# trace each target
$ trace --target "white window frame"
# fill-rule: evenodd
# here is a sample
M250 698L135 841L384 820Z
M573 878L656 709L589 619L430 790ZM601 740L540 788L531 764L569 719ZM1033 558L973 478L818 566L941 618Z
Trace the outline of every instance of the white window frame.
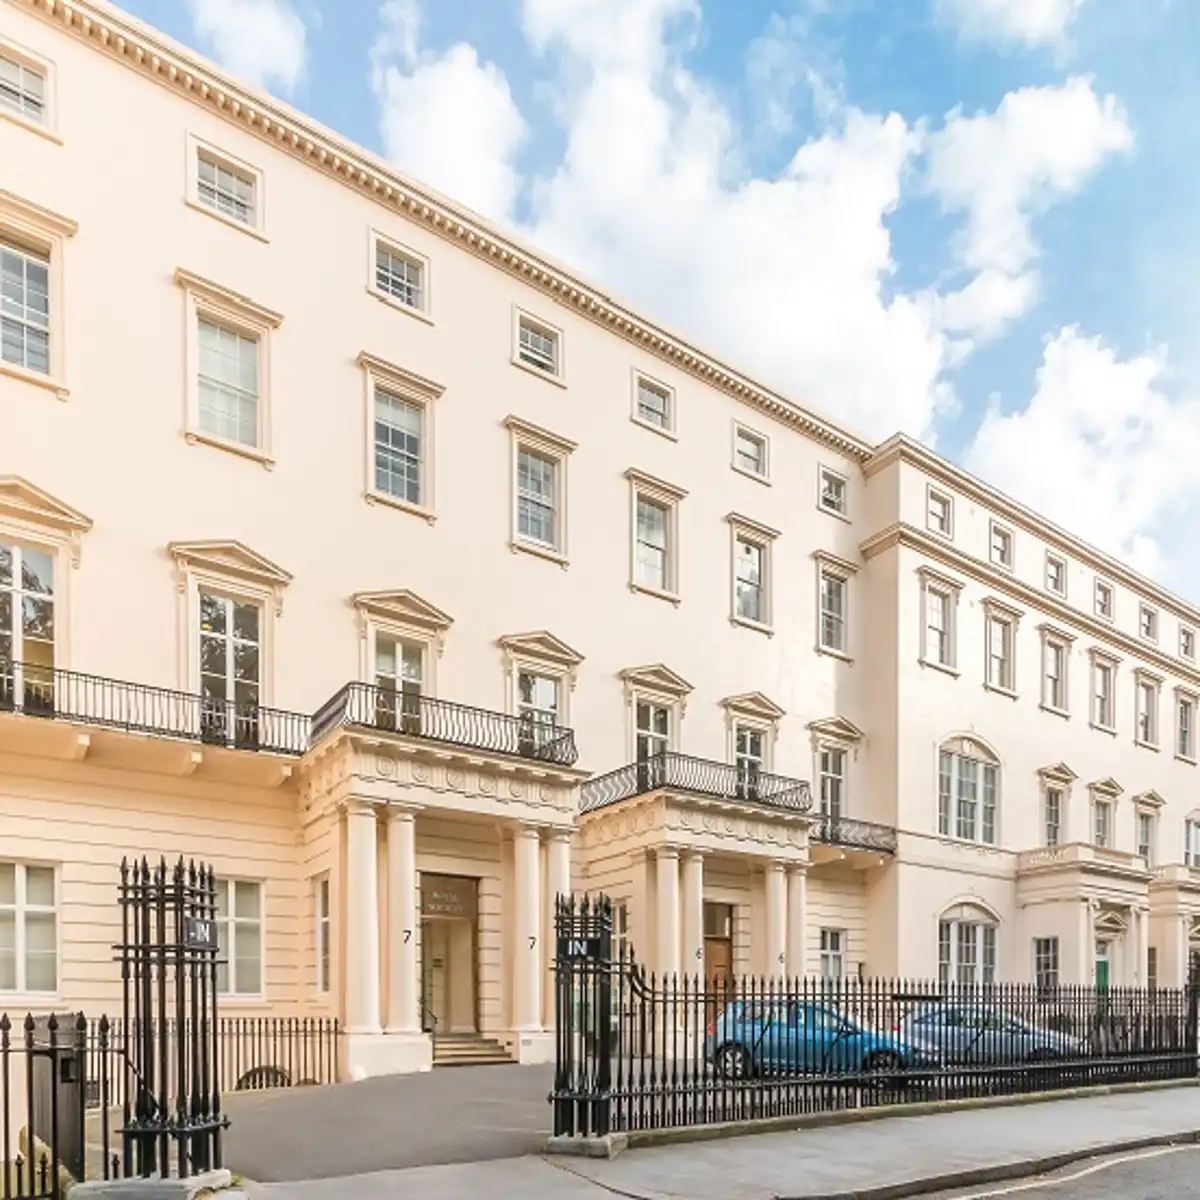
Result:
M1041 636L1041 661L1040 665L1041 687L1041 707L1047 712L1066 717L1070 716L1071 694L1071 662L1074 637L1066 631L1042 624L1038 629ZM1050 671L1051 658L1056 651L1061 658L1061 674L1057 698L1053 693L1053 678Z
M822 980L833 981L842 979L845 975L845 960L847 933L846 929L822 927L819 934L820 958L820 972Z
M43 106L40 120L34 118L0 103L0 120L6 120L55 144L63 144L58 132L57 75L55 63L39 55L31 49L0 34L0 56L8 59L27 71L41 76L43 83Z
M510 432L510 548L514 553L522 552L555 562L565 569L569 563L569 495L568 480L569 462L577 443L510 414L503 422ZM554 469L554 510L555 538L553 543L547 544L522 535L520 528L520 457L523 451L550 462Z
M1119 658L1097 648L1090 650L1089 681L1089 719L1091 727L1114 735L1117 730L1117 687ZM1098 683L1104 671L1108 672L1109 686L1108 700L1110 711L1110 721L1105 722L1101 708L1101 698L1098 692Z
M0 240L20 254L33 254L46 260L48 267L48 307L49 371L43 372L0 359L0 374L48 390L62 400L68 399L66 342L67 334L64 289L66 242L77 233L78 225L74 220L51 211L0 188Z
M437 445L437 399L443 394L444 386L408 370L397 364L362 351L356 360L363 373L365 414L364 471L364 497L367 503L382 505L423 519L431 525L436 521ZM403 497L395 496L378 488L375 465L375 414L377 390L422 410L420 465L420 501L415 504Z
M1115 605L1115 586L1106 579L1096 578L1094 582L1093 611L1095 615L1100 619L1111 623L1114 619Z
M936 761L938 832L939 836L962 842L997 847L1000 843L1001 791L1002 786L1000 765L993 757L969 752L944 744L939 747ZM989 816L986 792L989 770L991 774L992 795L990 809L991 837L987 837ZM964 786L972 774L971 790ZM973 763L974 767L968 771L966 763Z
M1055 935L1038 937L1033 938L1033 983L1038 990L1050 990L1059 987L1061 957L1059 938Z
M557 716L556 725L561 731L571 727L571 700L577 681L577 669L583 658L563 643L551 637L554 647L538 645L539 635L509 635L498 640L504 654L506 682L506 710L509 715L519 717L522 712L520 677L525 674L553 680L557 687L556 706Z
M1162 682L1161 678L1139 669L1134 672L1135 682L1135 741L1139 746L1159 750L1161 733L1161 700Z
M1012 528L992 519L989 525L989 560L992 564L1010 572L1014 570L1015 548L1015 538Z
M511 361L513 365L538 378L566 388L566 370L565 339L563 329L519 306L513 305ZM522 357L521 344L521 330L523 325L553 341L555 362L553 371L539 367Z
M817 509L830 516L849 522L849 479L845 473L823 465L818 465L817 478ZM830 505L825 502L830 493L828 485L832 485L835 492L840 488L841 502L840 507Z
M362 592L354 594L351 599L356 609L361 648L359 664L360 680L373 685L379 673L376 654L379 637L422 647L421 695L433 698L437 696L437 670L452 619L411 591L402 590L397 592Z
M186 177L185 202L188 207L225 225L265 243L269 241L267 234L265 177L263 170L190 132L186 136ZM201 199L199 188L199 165L202 158L221 168L241 177L252 185L254 198L254 219L250 223L223 212Z
M1044 587L1048 593L1063 599L1067 598L1069 588L1068 577L1069 564L1066 558L1047 549L1045 556L1044 571ZM1053 583L1054 568L1057 568L1062 587L1055 587Z
M237 738L239 707L243 702L237 700L236 649L239 644L247 644L246 639L239 639L235 632L234 607L254 609L257 615L257 639L252 644L257 652L258 674L254 687L256 697L252 707L260 710L264 705L264 672L267 666L265 645L268 637L269 614L260 597L239 594L238 590L202 582L197 588L197 620L195 640L195 654L197 665L197 692L203 696L204 679L202 645L206 636L215 637L224 643L226 662L222 677L225 694L223 700L211 702L224 705L219 728L226 740ZM202 624L205 595L224 604L225 634L206 635ZM200 703L201 719L207 721L212 710L206 707L210 702L203 698ZM211 730L212 726L205 724L202 728Z
M1193 869L1200 869L1200 813L1193 813L1184 821L1184 864Z
M4 911L13 912L14 919L15 988L10 990L0 989L0 994L6 1003L11 1003L15 997L52 997L61 994L63 961L62 950L62 901L61 870L58 864L42 861L17 858L5 858L2 865L14 867L15 904L2 906ZM28 956L27 917L30 913L52 915L54 920L55 950L55 988L44 991L31 991L28 986ZM28 903L27 872L30 868L49 871L53 879L54 899L52 906L32 905Z
M640 703L667 709L668 715L668 751L680 750L683 721L691 688L691 684L662 665L623 669L619 673L623 686L625 702L626 762L637 762L637 708ZM737 719L744 719L739 712Z
M264 880L218 874L217 886L225 885L229 890L228 914L215 917L217 926L225 926L226 987L217 991L223 1005L261 1002L267 995L267 890ZM259 932L259 988L255 991L238 990L237 985L235 944L236 928L240 925L257 925ZM258 918L235 917L236 892L241 886L258 889Z
M1182 623L1179 628L1179 656L1188 661L1194 662L1196 658L1196 631L1194 627Z
M849 783L850 745L830 739L821 739L816 746L816 776L818 784L815 807L819 814L837 820L849 817ZM835 757L840 760L840 773L833 769ZM834 801L835 789L837 793L835 806Z
M1017 697L1017 642L1020 620L1020 613L991 601L984 601L984 648L985 662L984 685L987 689L1012 698ZM1007 654L1000 660L1005 668L1002 673L1006 678L995 678L996 674L993 651L993 633L998 630L1007 638Z
M658 435L673 441L678 440L677 419L678 415L676 393L674 388L644 371L634 368L631 372L631 407L630 418L633 423ZM666 424L660 425L641 414L641 393L643 386L662 397L665 403Z
M978 918L959 919L942 916L938 922L938 976L943 986L991 984L995 981L998 965L998 923L990 918L983 918L982 913ZM964 943L973 941L974 964L964 964L962 957ZM968 937L963 937L962 932L972 931ZM970 970L970 977L965 977L965 970Z
M852 580L857 571L856 565L822 551L817 551L813 556L816 566L816 591L815 602L816 624L816 652L849 662L853 661L854 617ZM842 638L840 646L827 642L825 636L824 584L827 578L841 582L843 605L841 617Z
M1106 794L1093 794L1091 801L1091 821L1090 840L1093 845L1099 848L1112 848L1115 810L1115 798Z
M737 513L729 513L726 518L730 528L730 619L732 624L752 629L769 635L773 634L773 588L774 562L773 545L780 532ZM740 561L739 546L740 542L759 550L760 572L759 590L760 602L760 615L758 619L740 614L738 599L740 578L739 573Z
M184 293L186 317L186 381L185 438L190 445L203 445L224 450L258 462L270 470L275 464L272 448L272 333L282 324L283 316L221 285L178 268L174 277ZM206 431L201 428L199 393L200 354L199 349L199 324L203 319L258 341L257 443L253 447Z
M1157 864L1157 849L1159 816L1156 808L1147 804L1139 803L1135 810L1135 851L1144 858L1149 869L1153 869ZM1143 842L1143 830L1148 831L1148 841ZM1149 849L1147 853L1143 853L1144 847Z
M771 449L769 436L735 419L732 424L731 468L745 477L767 485L771 484ZM739 453L739 439L743 437L758 444L761 450L762 470L757 471L741 463Z
M925 499L926 518L925 522L926 528L937 536L949 540L954 540L954 498L948 491L927 483Z
M1138 635L1141 640L1157 645L1159 640L1160 618L1159 610L1153 606L1145 603L1140 603L1138 614Z
M1058 779L1043 780L1042 789L1043 844L1048 847L1058 846L1064 844L1067 821L1068 799L1069 794L1067 786Z
M656 597L677 605L681 602L680 525L679 506L687 494L686 490L630 467L624 474L630 483L630 517L629 588L633 592ZM638 580L638 505L640 498L665 510L665 587L660 587Z
M638 762L643 761L640 751L639 741L645 736L648 752L646 758L671 752L675 749L676 733L678 722L678 704L673 699L647 692L637 691L632 698L633 740L634 750L632 761ZM640 720L642 707L650 718L655 711L664 714L666 719L666 733L661 733L653 728L653 720L644 730Z
M330 872L325 872L315 877L313 898L314 908L315 989L319 995L328 995L332 992L333 972L332 939L332 884Z
M433 325L432 308L431 271L429 258L404 242L398 240L375 228L368 228L368 254L366 290L371 296L394 309L429 325ZM421 304L411 305L378 284L378 254L381 249L396 257L406 260L420 271L421 285Z
M921 595L921 624L919 658L921 664L957 677L959 673L958 652L958 610L963 584L959 581L923 567L917 571ZM947 617L946 641L948 657L946 661L941 661L934 655L931 635L931 612L930 595L938 595L946 601Z
M1200 695L1186 688L1176 687L1174 717L1175 758L1193 764L1197 762L1197 717L1200 710ZM1188 745L1183 736L1183 715L1185 707L1188 715Z

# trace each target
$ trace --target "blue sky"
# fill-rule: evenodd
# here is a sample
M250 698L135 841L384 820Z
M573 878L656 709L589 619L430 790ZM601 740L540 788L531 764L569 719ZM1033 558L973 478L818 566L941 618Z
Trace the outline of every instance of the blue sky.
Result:
M505 224L758 377L871 438L904 428L1079 534L1198 599L1200 570L1191 560L1191 530L1200 506L1200 353L1192 299L1199 267L1200 6L1186 0L430 0L124 0L129 10L462 202Z

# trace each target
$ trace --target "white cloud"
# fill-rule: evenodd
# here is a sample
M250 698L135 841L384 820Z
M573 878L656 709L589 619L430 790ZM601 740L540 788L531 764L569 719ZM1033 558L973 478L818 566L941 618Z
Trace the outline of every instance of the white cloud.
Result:
M421 48L421 11L419 0L387 0L380 9L381 27L371 51L371 81L380 111L380 129L386 156L400 169L491 218L510 221L520 184L514 160L528 132L502 72L493 64L481 62L473 46L461 42L436 55Z
M1065 327L1047 339L1033 397L1025 408L1007 414L990 407L965 458L967 468L1083 538L1153 576L1162 573L1165 552L1160 533L1170 517L1200 503L1200 476L1194 466L1200 459L1200 398L1174 398L1169 394L1165 351L1159 348L1122 361L1102 339L1084 336L1076 327Z
M290 0L186 0L196 34L208 46L221 65L259 87L277 86L285 94L291 92L303 76L307 59L307 28Z
M942 18L955 24L964 36L973 40L990 41L1003 45L1022 45L1030 47L1063 43L1075 18L1083 7L1085 0L938 0L937 8Z
M1031 305L1038 289L1034 265L1038 252L1032 229L1033 218L1054 203L1078 191L1108 157L1131 149L1134 137L1115 96L1098 97L1089 78L1075 77L1058 86L1028 87L1007 94L994 113L966 116L958 109L948 115L945 127L928 138L928 184L946 211L966 213L968 224L958 246L960 265L976 275L971 284L945 301L944 317L948 329L969 331L980 337L993 337Z

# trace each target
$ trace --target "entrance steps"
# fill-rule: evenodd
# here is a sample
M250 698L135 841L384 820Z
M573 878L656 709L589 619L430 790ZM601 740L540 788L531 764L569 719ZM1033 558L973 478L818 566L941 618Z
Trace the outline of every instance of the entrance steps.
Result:
M433 1067L512 1064L514 1060L501 1043L495 1040L474 1034L438 1034L434 1040Z

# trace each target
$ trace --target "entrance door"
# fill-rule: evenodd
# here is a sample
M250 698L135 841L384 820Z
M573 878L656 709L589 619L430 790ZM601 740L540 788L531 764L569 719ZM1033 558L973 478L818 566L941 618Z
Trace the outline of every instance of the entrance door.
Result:
M447 948L446 923L435 920L422 921L422 1024L426 1032L438 1033L438 1027L447 1011Z
M1108 941L1101 940L1096 942L1095 953L1095 985L1098 990L1107 990L1109 985L1110 967L1110 945Z
M477 1010L477 972L476 921L478 880L469 877L443 876L421 873L422 929L422 975L423 1025L437 1035L478 1033Z
M705 902L703 906L704 940L704 970L706 985L710 990L720 992L732 977L733 956L732 951L733 905Z

